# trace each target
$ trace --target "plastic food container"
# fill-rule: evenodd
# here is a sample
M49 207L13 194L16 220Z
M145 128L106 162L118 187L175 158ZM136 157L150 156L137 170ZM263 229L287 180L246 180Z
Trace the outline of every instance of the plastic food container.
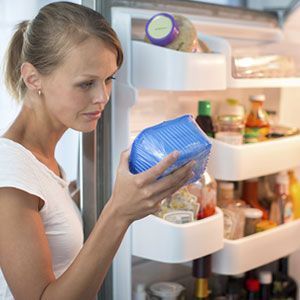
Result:
M135 174L143 172L151 168L172 152L176 150L179 151L179 156L176 162L165 171L161 177L164 177L192 160L195 160L196 163L193 170L195 176L186 183L188 184L196 181L201 177L205 170L211 149L211 143L206 135L196 123L191 115L185 115L178 118L167 121L145 129L137 136L132 145L129 161L129 168L131 173Z
M159 282L151 285L148 289L148 295L150 300L184 300L186 299L185 294L185 289L181 284L173 282Z

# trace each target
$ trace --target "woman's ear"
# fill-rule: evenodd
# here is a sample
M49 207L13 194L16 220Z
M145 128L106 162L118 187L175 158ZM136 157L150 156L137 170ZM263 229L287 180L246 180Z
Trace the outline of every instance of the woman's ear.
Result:
M30 63L28 62L26 62L21 65L21 76L28 90L32 90L36 91L41 90L41 78L39 73L35 67Z

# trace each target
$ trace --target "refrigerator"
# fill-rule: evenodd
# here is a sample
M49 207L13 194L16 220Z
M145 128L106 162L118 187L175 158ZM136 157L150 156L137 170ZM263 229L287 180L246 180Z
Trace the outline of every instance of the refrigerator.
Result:
M300 127L299 113L300 109L300 44L299 31L300 4L294 0L288 10L278 13L203 3L196 1L115 1L82 1L87 5L103 13L117 33L124 51L124 62L113 85L111 99L94 133L82 134L80 144L80 170L81 204L87 237L111 193L121 152L129 147L136 136L142 129L185 114L197 115L197 102L201 99L209 99L212 104L212 112L216 112L219 104L227 98L236 98L249 109L249 95L262 93L266 95L265 109L272 112L279 124ZM189 295L192 288L191 261L212 253L212 272L225 275L235 275L267 264L291 254L291 275L300 283L300 254L300 241L297 237L300 227L300 219L268 231L234 241L223 239L223 218L221 210L217 209L216 215L203 220L179 226L162 220L152 215L133 223L127 231L97 299L130 300L138 284L149 284L160 281L176 281L186 285ZM300 166L300 135L248 145L234 146L212 140L212 151L208 165L209 172L218 180L239 181L271 174ZM197 29L198 36L210 49L210 53L186 53L152 45L144 41L144 30L146 22L150 17L159 12L167 12L188 17ZM292 58L295 66L293 75L253 76L235 74L234 61L239 57L262 57L273 54Z

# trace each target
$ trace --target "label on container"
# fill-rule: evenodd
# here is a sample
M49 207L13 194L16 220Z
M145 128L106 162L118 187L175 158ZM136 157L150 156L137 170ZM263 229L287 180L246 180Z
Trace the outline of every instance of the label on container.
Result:
M245 143L250 143L257 142L261 141L266 140L267 137L266 137L269 132L269 127L246 127L245 132Z
M172 20L166 16L159 15L152 20L148 27L148 32L150 35L152 37L156 39L161 39L165 37L171 32L173 27Z
M194 221L194 215L192 211L187 211L178 210L170 212L169 212L164 215L163 218L164 219L172 223L181 224L188 223Z

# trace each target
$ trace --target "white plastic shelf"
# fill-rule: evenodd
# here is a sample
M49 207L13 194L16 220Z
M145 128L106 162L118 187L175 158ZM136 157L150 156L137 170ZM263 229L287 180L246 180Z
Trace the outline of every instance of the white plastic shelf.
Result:
M156 261L168 263L180 263L189 261L212 253L219 250L223 247L223 215L221 210L217 208L216 214L210 217L194 222L183 224L177 224L171 223L153 215L147 217L137 221L132 224L132 254L136 256Z
M222 90L226 89L226 69L225 56L221 54L189 53L177 51L140 41L132 41L132 83L134 87L139 88L159 90L188 91L213 90Z
M206 43L210 50L216 53L220 53L224 55L226 60L226 84L228 88L265 88L288 87L300 87L300 77L289 77L267 78L234 78L232 75L232 49L230 43L224 38L223 38L201 34L199 34L199 38L201 38Z
M221 250L213 254L212 259L212 269L214 273L232 275L239 274L271 262L277 259L287 256L300 248L300 240L298 238L300 227L300 220L294 220L296 221L281 225L273 229L251 235L238 240L224 240L224 248Z
M300 165L300 135L294 135L296 136L285 137L263 142L239 145L232 145L218 140L212 139L212 150L208 164L208 170L216 179L221 180L238 181L274 173L282 170L286 170Z

